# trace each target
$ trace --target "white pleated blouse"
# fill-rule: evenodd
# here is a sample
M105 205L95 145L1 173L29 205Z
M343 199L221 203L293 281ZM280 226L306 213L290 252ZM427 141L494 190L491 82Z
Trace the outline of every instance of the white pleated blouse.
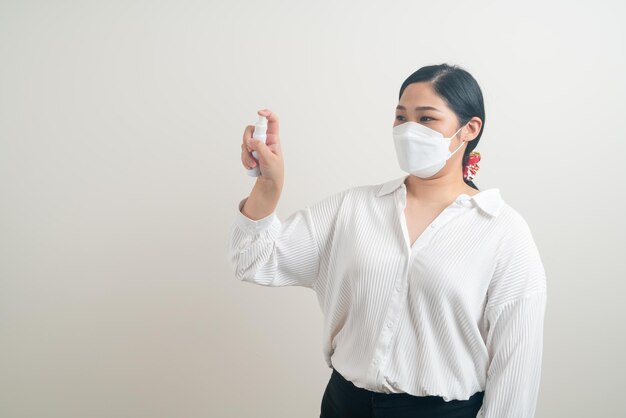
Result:
M543 327L547 293L544 266L528 225L521 215L503 200L497 188L483 190L473 196L461 194L443 210L411 246L404 213L406 198L405 175L382 184L357 186L335 193L280 220L275 213L254 221L240 212L247 198L240 201L231 226L228 255L236 277L240 280L266 286L303 286L314 290L324 315L323 352L326 363L359 387L382 393L407 393L417 396L440 396L447 400L465 400L478 391L486 391L478 418L530 418L534 416L538 396L542 361Z

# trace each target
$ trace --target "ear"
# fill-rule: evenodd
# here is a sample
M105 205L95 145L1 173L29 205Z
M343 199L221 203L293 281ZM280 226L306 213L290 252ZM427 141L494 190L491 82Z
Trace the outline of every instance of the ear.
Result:
M480 132L482 125L482 120L478 117L474 116L466 124L461 137L466 141L470 141L476 138Z

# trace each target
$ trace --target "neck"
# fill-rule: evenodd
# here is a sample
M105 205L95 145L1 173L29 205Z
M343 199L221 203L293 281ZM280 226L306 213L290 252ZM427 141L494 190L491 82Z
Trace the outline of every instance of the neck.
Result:
M430 179L423 179L409 174L404 183L407 189L407 199L429 204L440 204L449 202L455 199L462 193L473 195L480 192L465 183L460 172L448 173L439 177Z

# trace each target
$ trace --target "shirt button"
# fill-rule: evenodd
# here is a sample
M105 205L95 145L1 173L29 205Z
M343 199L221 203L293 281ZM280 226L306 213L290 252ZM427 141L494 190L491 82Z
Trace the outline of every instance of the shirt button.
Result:
M437 226L435 224L431 224L430 226L431 228L435 228Z
M378 363L378 359L374 359L373 362L374 365L377 365Z
M391 328L393 324L390 320L388 323L387 321L387 327L390 328Z
M401 289L399 286L396 286L395 289L398 293Z

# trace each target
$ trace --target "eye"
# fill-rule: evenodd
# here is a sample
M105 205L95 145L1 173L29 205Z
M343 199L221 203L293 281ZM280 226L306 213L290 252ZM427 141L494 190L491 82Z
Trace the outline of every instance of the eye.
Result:
M425 119L431 119L432 121L432 118L427 116L423 116L423 117L419 119L423 121Z
M403 119L400 119L404 117L400 115L397 115L396 118L396 120L401 120Z

